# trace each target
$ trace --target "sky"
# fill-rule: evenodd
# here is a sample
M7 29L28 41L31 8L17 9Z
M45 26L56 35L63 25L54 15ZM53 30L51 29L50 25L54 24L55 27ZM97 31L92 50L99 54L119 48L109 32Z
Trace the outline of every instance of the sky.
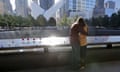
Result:
M108 1L115 1L116 5L116 8L114 9L120 9L120 0L105 0L105 2ZM14 5L15 0L10 0L11 3L14 11L15 8L15 3ZM27 0L30 1L28 3L30 7L30 4L31 0ZM57 1L58 0L56 0L56 1Z

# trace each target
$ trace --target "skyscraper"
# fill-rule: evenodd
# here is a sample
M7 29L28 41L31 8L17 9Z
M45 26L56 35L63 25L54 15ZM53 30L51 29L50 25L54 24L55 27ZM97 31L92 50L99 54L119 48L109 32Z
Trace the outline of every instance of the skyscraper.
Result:
M115 14L115 2L113 1L107 1L105 4L105 14L109 16L111 16L114 12Z
M54 3L54 0L39 0L40 4L40 7L44 9L44 10L48 10Z
M70 16L69 14L70 17L73 16L71 17L76 16L81 16L85 18L90 18L92 15L93 9L95 5L95 0L71 0L67 1L69 2L68 6L69 4L69 12Z
M5 9L4 11L4 5L3 0L0 0L0 14L4 14Z
M7 14L12 14L12 7L10 3L10 0L3 0L4 4L5 12Z
M39 1L37 0L31 0L34 2L38 5L39 5Z
M105 4L105 8L109 8L114 9L115 7L115 2L113 1L107 1Z
M105 14L104 1L105 0L96 0L96 3L93 14L94 16L95 17L104 16Z
M29 11L28 4L28 0L15 0L16 8L16 15L24 17L28 16L28 9Z
M68 10L68 0L65 0L63 5L59 10L59 16L62 17L66 15L67 17L69 15Z
M104 8L104 0L96 0L96 4L95 7L98 8Z
M12 14L13 13L11 3L10 5L10 0L0 0L0 14Z

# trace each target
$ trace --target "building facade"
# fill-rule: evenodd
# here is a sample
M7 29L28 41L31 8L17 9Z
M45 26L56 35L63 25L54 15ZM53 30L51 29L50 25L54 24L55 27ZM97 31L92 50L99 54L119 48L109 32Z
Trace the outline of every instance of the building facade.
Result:
M105 4L105 8L108 8L115 9L115 2L113 1L107 1Z
M77 16L81 16L85 18L91 18L92 17L93 9L95 6L95 0L70 0L68 1L69 5L68 3L69 7L69 15L70 17Z
M114 12L115 14L115 2L113 1L107 1L105 4L105 15L111 16Z
M95 17L104 16L105 14L104 1L105 0L96 0L96 4L93 12L93 17Z
M56 20L59 21L60 21L61 18L68 17L69 15L69 14L68 10L69 12L68 7L69 6L68 3L69 5L68 1L70 0L63 0L63 6L62 4L61 8L59 8L56 12Z
M10 0L0 0L0 14L13 14L12 7L10 3Z
M47 10L54 4L55 0L39 0L40 6L42 8L46 11Z
M0 14L2 14L3 15L5 10L4 9L4 5L3 0L0 0Z
M68 9L68 3L69 5L68 0L65 0L63 6L59 9L59 13L60 17L67 16L69 16Z
M12 5L10 4L10 0L3 0L5 10L5 14L12 14L13 13L12 9Z
M38 5L39 5L39 1L37 0L31 0Z
M28 4L28 0L15 0L16 8L16 15L19 16L25 17L28 16L28 10L29 12Z

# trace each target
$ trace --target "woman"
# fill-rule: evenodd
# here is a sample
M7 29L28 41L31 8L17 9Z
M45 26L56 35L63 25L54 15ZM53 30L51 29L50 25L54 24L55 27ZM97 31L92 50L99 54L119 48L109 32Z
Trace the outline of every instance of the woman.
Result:
M84 21L80 16L76 21L76 22L71 25L70 37L70 41L72 48L72 65L76 70L76 68L80 68L79 64L81 61L81 64L80 64L82 69L82 67L84 67L86 52L86 47L87 43L86 39L87 33L87 26ZM80 59L81 57L81 60Z
M73 69L77 69L81 67L79 66L80 60L80 47L79 34L79 29L80 27L78 22L79 20L79 18L75 21L76 22L71 25L70 36L70 41L72 48L72 67Z
M80 42L80 68L83 69L85 68L86 64L86 55L87 43L87 39L88 31L88 27L84 20L82 19L84 18L80 18L79 20L80 32L79 36Z

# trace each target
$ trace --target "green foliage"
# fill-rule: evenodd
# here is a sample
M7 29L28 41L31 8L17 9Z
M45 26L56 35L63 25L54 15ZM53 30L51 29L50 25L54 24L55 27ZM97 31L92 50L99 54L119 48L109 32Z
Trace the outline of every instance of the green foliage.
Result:
M62 26L70 26L74 21L76 17L72 18L68 18L65 14L59 21L59 25Z
M66 24L67 26L67 18L65 14L61 20L61 25L65 26Z
M8 28L11 29L15 27L24 27L39 26L56 26L56 22L56 20L52 17L47 21L45 17L42 15L38 16L38 18L36 20L30 15L27 17L16 16L4 14L5 15L0 15L0 26L4 28ZM117 13L113 13L111 17L109 17L106 15L103 17L99 17L95 18L93 16L92 18L88 20L88 19L85 20L87 24L88 24L92 26L99 26L116 28L118 27L119 29L120 25L120 9ZM59 18L61 19L57 21L58 24L59 22L59 25L66 26L68 26L72 24L78 16L69 18L65 15L61 18Z
M12 29L14 27L25 27L38 26L55 26L56 24L56 20L55 19L51 17L47 23L47 21L43 15L37 16L39 17L35 20L30 14L28 17L16 16L10 15L4 14L6 15L0 15L0 26L4 28Z
M36 20L30 15L28 17L28 21L30 22L30 26L36 26L37 24Z
M46 18L42 15L40 15L39 17L38 15L37 22L38 23L37 26L44 26L48 23L47 22Z
M90 22L90 25L95 26L102 26L108 28L115 28L120 27L120 11L116 12L118 13L113 13L111 17L108 17L106 14L104 17L100 17L94 18L94 17L89 20L88 22Z
M102 26L109 27L110 26L109 22L110 24L109 19L111 19L107 16L109 15L105 15L102 20L104 20L102 22Z
M27 27L32 25L33 22L31 22L33 18L26 17L26 18L19 16L15 16L4 14L6 15L0 15L0 26L4 27L2 28L6 27L10 29L12 29L14 27L23 27L27 26Z
M110 18L110 26L112 27L116 27L118 23L117 17L118 19L118 17L116 13L112 14L112 16Z
M56 26L56 21L52 16L47 23L47 26Z

